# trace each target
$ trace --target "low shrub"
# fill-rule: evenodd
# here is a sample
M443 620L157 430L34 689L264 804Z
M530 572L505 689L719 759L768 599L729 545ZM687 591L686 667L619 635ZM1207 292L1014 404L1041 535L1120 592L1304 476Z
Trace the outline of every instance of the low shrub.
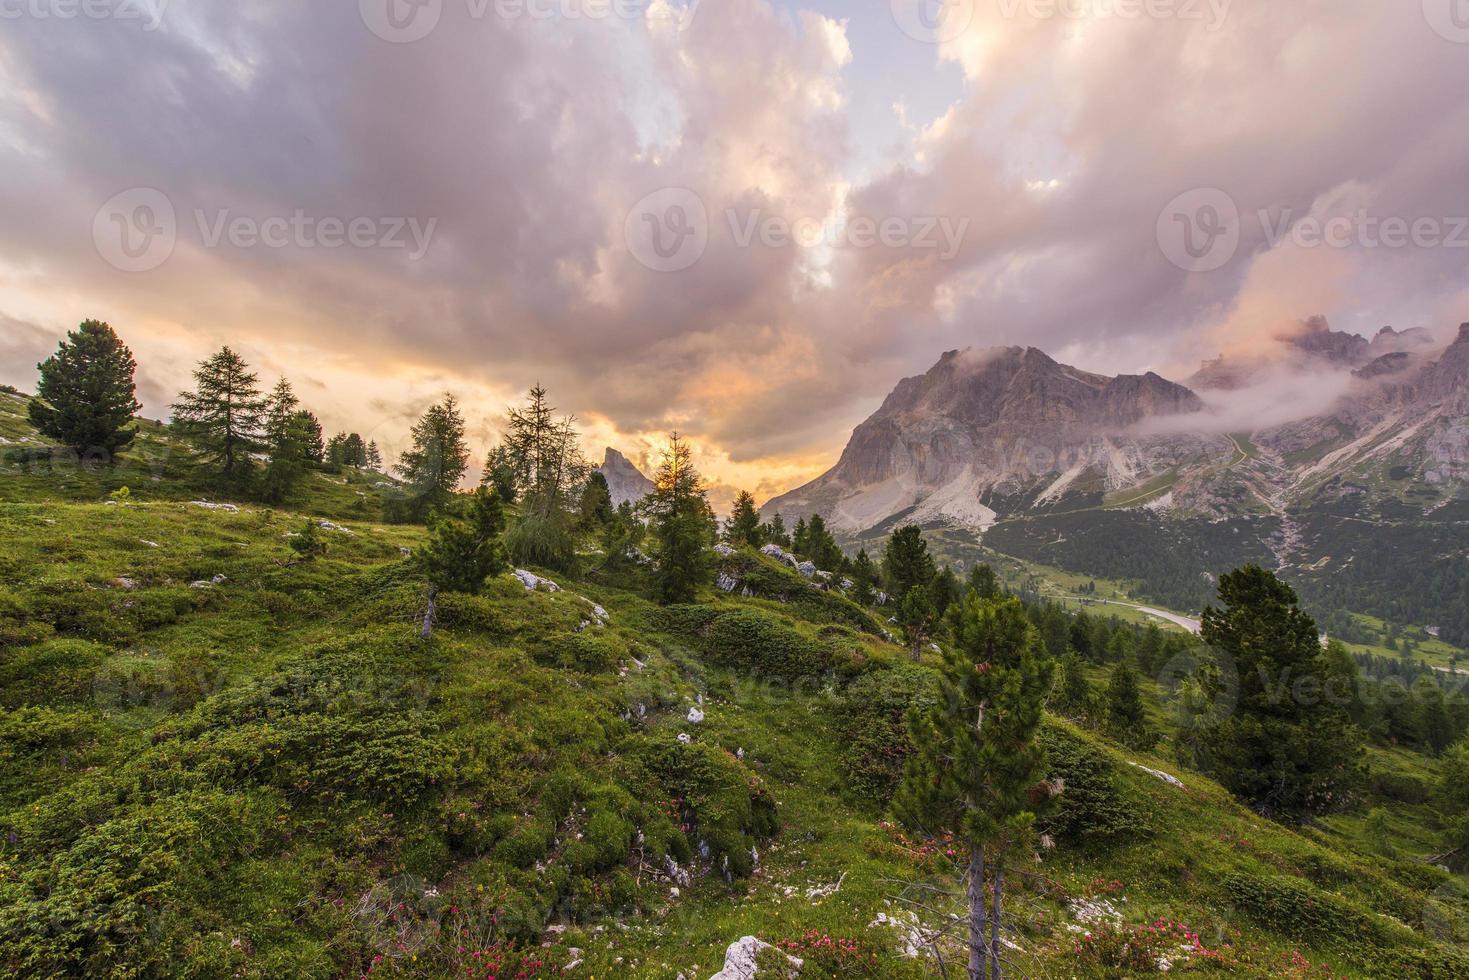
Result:
M1055 810L1041 821L1041 829L1059 842L1078 844L1136 837L1150 832L1150 821L1146 811L1127 796L1118 777L1117 767L1110 757L1062 727L1049 722L1041 729L1040 740L1046 750L1048 777L1062 779L1064 786Z

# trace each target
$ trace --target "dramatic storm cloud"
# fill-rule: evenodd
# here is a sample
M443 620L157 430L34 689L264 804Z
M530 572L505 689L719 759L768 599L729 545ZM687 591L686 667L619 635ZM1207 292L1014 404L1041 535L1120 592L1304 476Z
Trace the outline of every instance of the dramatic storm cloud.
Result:
M29 388L36 360L82 318L108 318L137 351L146 410L160 416L195 360L227 340L270 377L286 372L326 421L397 445L414 414L445 388L460 393L483 442L505 402L537 379L583 421L591 449L610 441L637 459L672 427L693 435L709 472L769 496L818 472L900 376L925 370L945 348L1030 343L1088 369L1187 375L1201 358L1262 343L1299 318L1324 313L1338 329L1453 325L1469 317L1469 33L1452 17L1454 0L1386 4L1376 0L963 0L804 5L762 0L362 0L358 3L0 0L0 350L4 381Z

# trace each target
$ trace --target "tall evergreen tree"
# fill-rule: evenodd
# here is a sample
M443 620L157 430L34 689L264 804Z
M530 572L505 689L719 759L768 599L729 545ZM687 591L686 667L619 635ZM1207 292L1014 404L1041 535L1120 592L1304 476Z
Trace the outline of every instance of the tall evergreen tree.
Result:
M998 597L1001 592L999 581L993 567L986 563L978 563L971 568L968 578L968 586L982 599L990 599Z
M500 536L504 528L503 510L497 495L491 490L480 488L457 507L448 507L438 513L432 523L429 538L413 558L429 585L427 609L421 625L421 635L425 640L431 636L438 594L445 591L478 595L489 577L502 573L508 568L507 553Z
M29 418L37 430L81 455L100 451L110 456L130 446L136 432L128 425L142 406L136 401L134 378L136 361L107 323L87 319L58 346L57 352L38 366L40 373L36 396L28 405Z
M195 391L181 393L174 407L174 428L194 443L204 457L217 462L225 479L235 479L248 464L248 454L260 448L261 429L266 403L259 390L257 377L237 353L226 346L199 364L194 373Z
M264 428L266 448L270 456L263 483L262 496L269 503L278 504L286 499L304 475L309 459L309 433L306 420L298 409L299 402L288 380L282 378L268 397L264 414Z
M504 504L514 504L518 498L518 493L516 468L508 446L502 443L491 450L488 454L484 465L481 485L494 488Z
M941 696L926 711L913 715L910 725L915 747L894 805L904 822L930 833L950 831L968 846L969 980L997 980L1003 975L1000 938L1005 869L1032 843L1034 820L1049 804L1053 787L1043 781L1045 754L1037 739L1044 700L1051 687L1054 665L1043 656L1036 632L1017 599L982 600L970 593L948 613L954 643L941 668ZM985 885L989 884L992 903L987 909Z
M615 517L615 509L612 502L609 486L603 473L594 469L587 478L582 490L579 506L579 522L583 528L593 531L599 531Z
M523 407L508 410L505 450L518 487L519 514L507 538L513 559L519 563L545 566L571 572L577 563L577 532L579 494L591 470L581 450L574 416L557 419L543 386L537 385L532 388Z
M846 558L827 527L824 517L818 513L812 515L809 522L806 526L804 538L804 549L797 552L821 569L831 571L840 571Z
M761 526L753 496L745 491L739 491L733 510L725 528L725 540L732 545L758 548L763 544Z
M777 513L763 526L762 535L766 542L775 544L786 549L792 548L793 543L788 533L782 515Z
M1350 724L1343 707L1330 698L1295 696L1308 685L1320 692L1329 674L1315 622L1298 607L1295 592L1271 572L1251 564L1220 577L1218 589L1222 607L1207 607L1202 616L1202 638L1239 684L1234 710L1200 727L1189 741L1186 762L1214 778L1263 813L1292 818L1345 806L1362 775L1360 732Z
M910 524L899 529L888 540L883 562L890 593L900 603L913 588L931 583L936 575L935 563L918 527Z
M305 440L306 454L309 461L319 465L325 462L325 447L323 430L320 422L316 415L308 410L300 410L297 414L301 421L306 436Z
M383 465L383 459L379 447L375 441L370 441L367 446L365 466L370 470L377 472L381 472Z
M923 645L929 641L937 616L933 585L927 583L912 587L899 602L897 620L909 645L911 657L915 662L920 659Z
M1060 661L1061 678L1057 700L1057 708L1068 716L1086 718L1091 712L1093 695L1090 683L1085 670L1085 662L1076 651L1068 651Z
M1108 728L1114 738L1131 748L1144 750L1152 747L1157 740L1146 717L1137 675L1129 659L1123 658L1113 668L1106 693L1106 715Z
M412 429L413 447L402 454L395 470L408 486L408 516L422 520L430 511L447 503L467 468L468 452L465 441L464 422L454 397L450 394L440 403L430 407Z
M657 599L666 604L692 601L698 587L713 576L709 549L713 542L717 524L707 501L705 484L692 463L691 446L674 432L654 478L654 489L641 504L648 515L656 548L654 578Z
M871 605L875 600L874 586L877 580L877 570L864 548L859 550L851 570L851 578L853 583L852 596L853 600L864 606Z

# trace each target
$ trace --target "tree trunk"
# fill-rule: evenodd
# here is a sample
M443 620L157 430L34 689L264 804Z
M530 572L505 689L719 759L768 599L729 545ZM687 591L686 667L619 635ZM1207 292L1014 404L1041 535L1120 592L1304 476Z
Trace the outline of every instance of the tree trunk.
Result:
M986 911L984 891L985 870L982 846L976 842L971 847L968 887L968 897L970 909L969 950L968 972L969 980L985 980L987 955L986 940Z
M421 637L425 641L431 638L436 610L437 587L430 587L428 595L427 606L422 622Z
M1003 888L1003 863L997 861L994 872L992 903L992 912L990 918L990 939L989 948L991 961L990 980L1001 980L1002 976L1000 935L1001 927L1001 903Z

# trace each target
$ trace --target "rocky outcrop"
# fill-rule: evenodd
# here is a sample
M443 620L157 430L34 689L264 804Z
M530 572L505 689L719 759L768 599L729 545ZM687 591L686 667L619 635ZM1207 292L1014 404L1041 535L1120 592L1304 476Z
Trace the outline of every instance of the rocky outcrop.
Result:
M725 961L722 969L708 980L784 980L799 974L804 964L802 960L788 955L754 936L746 936L734 942L727 948ZM779 963L774 969L762 968L761 960Z
M604 461L598 468L607 481L614 506L618 506L625 502L636 503L653 490L654 483L648 478L620 452L608 446L605 452Z

